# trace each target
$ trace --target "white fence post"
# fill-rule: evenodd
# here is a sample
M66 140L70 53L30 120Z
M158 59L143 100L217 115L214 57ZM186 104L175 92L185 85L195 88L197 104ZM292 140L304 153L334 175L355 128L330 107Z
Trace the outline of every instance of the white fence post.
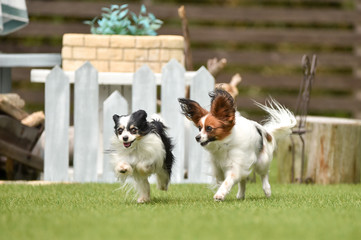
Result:
M60 68L56 65L46 79L45 86L45 113L46 117L45 126L45 140L46 138L44 154L44 180L49 181L68 181L69 151L69 142L68 138L69 120L70 98L70 94L69 79Z
M98 177L102 176L104 168L105 159L103 159L104 155L104 151L105 147L104 147L102 139L104 139L103 133L104 121L103 123L104 115L104 110L103 112L104 107L104 103L107 98L115 91L122 91L123 86L117 85L99 85L99 135L100 142L99 140L98 156L97 167Z
M195 137L198 133L198 129L191 124L189 131L188 142L189 152L188 159L189 173L188 177L190 182L201 183L210 183L212 178L211 177L211 173L210 164L208 159L208 154L200 145L195 142ZM210 98L207 94L214 89L214 79L212 75L208 72L206 68L201 67L196 74L192 80L190 90L190 99L196 101L203 107L209 110L210 106Z
M126 100L122 97L120 93L116 90L104 101L103 106L103 144L104 148L103 163L103 175L102 180L105 182L115 182L116 178L114 172L110 163L110 157L107 151L110 147L110 140L114 135L114 122L112 117L114 114L123 115L128 115L128 104Z
M97 180L97 163L99 139L99 133L98 96L99 92L98 83L98 71L88 62L87 62L79 68L75 73L74 94L74 180L77 182L93 182Z
M184 126L184 116L180 113L179 104L177 99L185 96L185 70L183 66L179 64L176 60L173 59L163 67L162 75L161 100L162 101L161 108L161 114L163 118L168 129L168 135L172 138L172 142L175 144L174 148L173 153L175 157L175 162L172 171L172 182L176 183L180 183L184 181L184 173L185 169L184 162L184 143L185 145L184 134L185 129Z
M143 65L134 75L133 85L132 90L132 112L136 111L140 109L145 110L148 114L149 117L156 112L156 86L155 77L152 71L147 65Z

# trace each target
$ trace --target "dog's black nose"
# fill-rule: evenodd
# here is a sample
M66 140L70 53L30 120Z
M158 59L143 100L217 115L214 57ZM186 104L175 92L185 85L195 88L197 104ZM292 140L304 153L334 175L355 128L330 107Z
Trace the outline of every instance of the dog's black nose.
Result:
M123 136L123 140L126 141L128 141L129 137L127 136Z
M198 134L195 138L197 142L199 142L201 138L200 134L199 136Z

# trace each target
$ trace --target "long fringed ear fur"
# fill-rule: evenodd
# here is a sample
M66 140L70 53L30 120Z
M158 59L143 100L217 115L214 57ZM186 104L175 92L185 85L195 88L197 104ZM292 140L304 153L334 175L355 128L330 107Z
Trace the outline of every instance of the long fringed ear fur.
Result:
M114 127L115 136L116 135L118 135L117 130L119 122L119 120L120 116L116 114L113 115L113 120L115 124Z
M228 125L231 125L232 128L235 123L235 105L233 97L226 91L223 90L218 88L208 94L211 98L211 114Z
M207 114L208 114L208 111L204 109L195 101L189 99L183 98L179 98L178 100L180 104L182 110L182 114L184 114L186 118L193 122L196 126L198 124L201 118Z
M141 120L142 122L146 122L147 120L146 121L147 117L147 113L143 110L138 110L133 113L132 114L132 118Z
M116 114L113 115L113 120L115 124L117 124L119 120L120 116Z
M139 134L141 135L145 135L151 131L151 129L148 121L147 120L147 115L146 111L142 110L139 110L131 114L131 118L130 121L136 123L137 127L138 125Z

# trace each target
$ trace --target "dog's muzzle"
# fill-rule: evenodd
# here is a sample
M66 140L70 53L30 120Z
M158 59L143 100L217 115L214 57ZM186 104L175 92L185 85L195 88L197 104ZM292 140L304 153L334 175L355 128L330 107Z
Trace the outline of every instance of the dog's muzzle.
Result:
M216 140L216 138L214 137L209 138L205 141L202 142L202 140L201 142L202 138L200 134L198 134L195 138L197 142L199 142L201 146L205 146L209 143Z
M201 146L205 146L210 142L214 140L210 139L205 140L207 141L201 142L201 135L200 134L195 137L196 141L200 143Z
M134 140L130 142L123 142L123 145L125 148L129 148L135 140Z

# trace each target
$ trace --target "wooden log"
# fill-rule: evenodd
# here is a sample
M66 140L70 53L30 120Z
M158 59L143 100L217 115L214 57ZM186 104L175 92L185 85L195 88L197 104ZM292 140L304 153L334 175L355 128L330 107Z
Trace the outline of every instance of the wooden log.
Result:
M8 99L6 100L12 103L12 105L13 105L17 107L18 108L23 108L25 106L25 102L24 101L18 94L12 93L8 93L4 94L0 94L0 99Z
M216 77L221 70L226 66L227 62L228 61L224 58L223 58L219 60L215 57L216 58L208 59L207 62L207 68L210 73L215 77Z
M29 115L27 113L23 110L12 103L11 100L6 97L0 97L0 111L4 112L18 120L21 120Z
M44 123L45 117L44 112L42 111L38 111L31 114L25 118L21 120L21 123L27 126L31 127L35 127L43 123Z
M300 137L297 135L292 135L292 136L279 140L277 144L277 148L275 154L275 158L277 159L278 175L278 181L281 183L289 183L300 182L301 177L301 151L302 143ZM293 150L292 140L294 143L294 148ZM303 171L302 176L305 176ZM292 158L294 153L294 159Z
M287 183L291 182L293 173L296 182L302 177L304 182L311 182L319 184L356 183L360 183L361 169L361 120L323 117L308 117L306 125L307 132L304 136L305 142L305 156L304 169L301 177L301 142L297 135L293 135L293 139L296 139L295 144L295 154L294 173L292 170L292 145L289 137L278 143L277 157L279 181L283 183Z

